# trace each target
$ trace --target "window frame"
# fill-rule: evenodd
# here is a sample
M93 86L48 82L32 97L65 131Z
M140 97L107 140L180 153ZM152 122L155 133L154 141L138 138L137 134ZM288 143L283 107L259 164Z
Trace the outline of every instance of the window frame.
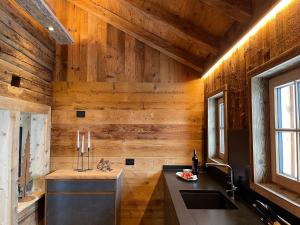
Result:
M294 90L295 96L295 107L296 117L295 115L296 123L295 121L296 126L295 129L283 128L279 128L281 129L276 128L276 113L275 108L276 110L275 88L286 85L289 83L293 83L297 84L297 80L300 81L300 70L293 70L288 72L283 73L273 78L269 79L269 101L270 113L269 111L270 119L270 144L271 150L270 148L271 158L271 178L273 182L288 189L297 193L300 193L300 158L299 160L300 154L300 137L297 135L300 134L300 124L298 124L300 113L298 104L299 100L297 94L297 85L296 84ZM298 173L297 180L293 179L287 175L281 174L278 171L278 159L277 146L276 148L277 143L275 135L277 131L291 131L296 133L296 140L297 152L296 150L297 158L297 171Z
M215 117L216 125L216 154L220 159L224 160L225 150L225 110L224 97L222 96L215 100L216 105L215 108L216 113ZM221 136L220 132L223 128L224 132L224 153L221 152ZM224 119L223 123L224 123L222 127L221 128L220 121L221 123L220 114L220 105L223 104L223 114L224 112L223 119Z
M225 85L225 86L211 93L206 95L207 103L206 108L207 106L207 117L206 121L207 125L207 142L208 162L228 163L228 136L227 138L228 133L227 129L228 127L227 114L227 110L228 94L227 85ZM220 155L218 150L217 143L218 136L217 131L217 105L217 99L221 99L219 98L223 98L224 108L224 154Z

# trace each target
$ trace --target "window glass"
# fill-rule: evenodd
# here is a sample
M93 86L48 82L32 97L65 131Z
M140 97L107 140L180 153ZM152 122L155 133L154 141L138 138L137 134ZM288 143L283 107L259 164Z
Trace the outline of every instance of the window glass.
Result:
M297 81L297 108L296 106L297 114L298 115L297 118L298 118L297 121L297 127L299 130L300 126L300 81Z
M275 137L276 145L276 173L295 180L299 180L298 167L298 156L300 137L299 132L299 128L300 122L296 119L300 117L299 103L298 105L297 102L300 98L300 82L296 81L291 81L293 82L283 83L278 86L274 87L274 96L275 110L274 114L275 122L275 129L273 134Z
M220 153L223 154L224 154L225 150L225 141L224 128L222 129L220 129Z
M220 148L219 150L221 154L224 154L225 150L225 140L224 123L224 103L220 103L218 106L219 116L218 115L219 119L219 138Z
M276 88L276 117L277 115L276 123L276 127L279 128L295 128L296 126L296 122L295 101L295 87L294 82L290 84Z
M297 148L296 133L294 132L289 132L279 131L276 136L277 138L277 153L278 167L278 171L280 174L288 176L292 178L296 179L298 175L297 170Z

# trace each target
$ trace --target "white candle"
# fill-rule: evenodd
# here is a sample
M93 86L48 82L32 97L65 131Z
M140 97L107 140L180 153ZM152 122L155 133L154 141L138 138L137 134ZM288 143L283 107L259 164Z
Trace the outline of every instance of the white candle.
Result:
M77 136L77 149L81 148L80 147L80 139L79 134L80 136L79 131L78 129Z
M84 134L82 137L82 146L81 153L84 154Z
M88 146L89 150L91 146L90 143L91 145L90 140L90 130L88 133Z

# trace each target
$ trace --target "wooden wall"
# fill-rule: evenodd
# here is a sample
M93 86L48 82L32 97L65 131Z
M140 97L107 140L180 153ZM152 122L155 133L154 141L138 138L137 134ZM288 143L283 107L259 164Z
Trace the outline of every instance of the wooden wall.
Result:
M205 79L205 94L207 95L214 92L227 85L230 93L228 109L229 113L229 129L249 129L248 98L248 93L249 85L246 77L246 73L269 61L284 52L300 44L300 16L298 12L300 8L300 1L294 1L257 33L253 36L228 59L221 64L210 76Z
M53 87L53 111L51 165L51 169L72 168L76 165L75 156L76 139L77 129L84 130L90 129L92 133L92 147L96 161L103 157L112 161L114 166L119 165L125 168L125 174L123 182L122 205L121 215L123 224L163 224L163 187L159 181L163 164L190 164L193 148L198 148L201 162L202 158L203 92L203 83L198 73L182 65L90 14L65 1L49 1L48 1L62 22L71 32L76 42L71 47L61 47L57 49L56 69ZM75 110L86 110L86 118L77 119ZM125 166L125 158L135 158L135 166Z
M55 45L48 37L41 27L28 16L21 11L14 1L6 0L1 0L0 3L0 96L10 97L24 100L32 102L50 105L52 92L51 85L52 75L54 67L55 51ZM21 81L20 88L12 87L11 85L11 80L14 75L21 77Z
M250 118L249 112L250 96L250 84L247 75L248 72L262 67L271 60L276 61L277 57L299 46L300 42L300 17L299 13L300 7L300 1L292 1L290 5L282 11L255 34L242 46L233 53L233 55L226 60L209 76L204 80L205 86L205 96L227 85L229 90L228 106L229 142L229 162L239 174L241 179L248 181L250 178L250 185L262 195L281 207L281 209L275 205L271 205L279 213L293 224L297 224L292 221L296 219L285 211L295 212L294 208L280 197L276 197L268 191L263 192L254 185L251 184L253 177L248 177L253 173L252 170L253 163L250 158L251 150L248 142L249 138L249 133L251 129L249 120ZM270 165L268 149L263 151L256 153L255 164L259 165L259 171L256 175L267 173ZM255 102L267 105L269 101L264 101L258 98L262 102ZM256 140L262 143L264 138L260 137ZM243 196L253 196L249 191ZM236 141L237 136L241 140L240 143ZM265 121L255 121L262 124ZM247 182L247 187L249 190L249 183Z
M8 118L1 117L0 124L2 129L6 122L10 124L9 129L3 131L1 136L5 139L0 140L1 157L0 161L6 161L1 166L1 178L5 180L4 184L9 185L7 188L0 185L1 205L0 216L0 224L17 224L17 192L18 148L18 136L14 135L19 131L20 112L19 108L28 108L32 111L36 103L41 103L36 108L51 106L52 85L51 82L55 59L55 44L48 37L44 29L40 26L20 9L13 0L0 0L0 101L1 109L11 106L12 111L0 110L7 113ZM11 81L13 76L20 76L20 87L15 87L11 86ZM36 217L35 209L28 214L32 219L30 225Z

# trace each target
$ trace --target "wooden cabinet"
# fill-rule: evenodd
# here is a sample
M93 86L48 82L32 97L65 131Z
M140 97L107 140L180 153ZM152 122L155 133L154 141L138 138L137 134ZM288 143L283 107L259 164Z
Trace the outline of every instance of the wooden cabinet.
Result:
M53 225L115 225L119 224L120 191L121 187L122 171L118 170L119 171L103 173L96 171L92 171L81 173L74 171L57 171L51 174L46 177L46 225Z

